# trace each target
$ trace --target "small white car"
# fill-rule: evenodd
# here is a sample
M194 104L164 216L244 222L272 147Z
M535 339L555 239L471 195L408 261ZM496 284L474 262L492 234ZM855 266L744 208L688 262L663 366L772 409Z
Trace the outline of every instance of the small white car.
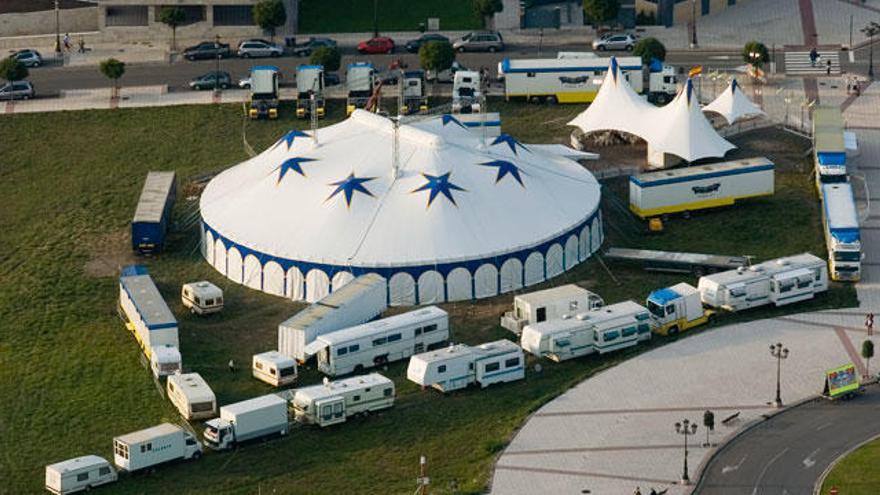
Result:
M258 40L247 40L240 43L237 51L237 55L242 58L273 57L280 57L284 52L283 47L265 40Z
M592 47L594 51L619 50L632 51L637 40L634 35L626 33L628 34L607 34L592 42Z

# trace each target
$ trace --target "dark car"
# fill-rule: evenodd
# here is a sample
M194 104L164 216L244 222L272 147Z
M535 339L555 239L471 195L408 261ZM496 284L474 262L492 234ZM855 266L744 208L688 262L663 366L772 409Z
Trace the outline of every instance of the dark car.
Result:
M319 48L324 47L336 48L338 43L334 40L329 38L315 37L311 37L304 43L295 45L292 50L293 56L310 56L313 51Z
M437 41L441 42L450 43L450 40L446 37L442 35L438 34L425 34L420 37L416 39L410 40L405 44L405 48L407 52L414 53L418 52L422 45L432 41Z
M194 90L202 90L219 88L224 89L231 87L232 83L232 78L228 72L220 71L221 72L212 71L195 78L189 83L190 88Z
M395 44L391 38L385 37L375 37L368 40L360 42L357 47L358 52L362 54L382 54L386 53L389 54L394 52Z
M338 74L334 73L324 73L324 80L325 86L334 86L340 84L340 79Z
M191 61L202 59L215 59L219 56L221 58L226 58L230 56L230 45L225 43L203 42L194 46L186 48L183 52L184 58Z

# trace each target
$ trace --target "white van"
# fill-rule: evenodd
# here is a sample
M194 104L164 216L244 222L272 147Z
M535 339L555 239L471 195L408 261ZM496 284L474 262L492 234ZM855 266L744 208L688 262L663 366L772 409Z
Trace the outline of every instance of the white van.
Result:
M216 396L205 380L197 373L169 375L167 379L167 395L172 404L176 407L183 417L188 420L210 418L216 416Z
M252 373L254 377L264 382L277 387L283 386L292 383L296 381L298 374L296 361L291 357L283 355L275 350L253 355L252 364Z
M215 313L222 310L224 302L222 289L207 281L200 281L198 282L183 284L181 292L181 300L184 306L190 309L195 314L203 315Z
M48 491L60 495L74 493L117 481L118 476L116 471L106 459L93 455L86 455L46 466L46 477L45 486Z

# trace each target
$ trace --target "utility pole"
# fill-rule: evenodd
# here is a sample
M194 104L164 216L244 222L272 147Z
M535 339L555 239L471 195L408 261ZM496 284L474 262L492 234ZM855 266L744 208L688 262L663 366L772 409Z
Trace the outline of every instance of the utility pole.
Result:
M219 34L215 36L215 49L216 53L215 76L215 94L219 94L220 63L221 56L220 47L220 38Z
M698 44L697 39L697 31L696 8L696 0L692 0L692 35L691 48L697 48Z
M56 35L55 46L56 57L61 55L61 51L60 28L60 11L59 0L54 0L55 20Z
M427 475L426 461L426 457L424 455L420 457L420 475L417 479L417 485L418 487L416 493L419 495L428 495L428 487L430 484L430 479Z

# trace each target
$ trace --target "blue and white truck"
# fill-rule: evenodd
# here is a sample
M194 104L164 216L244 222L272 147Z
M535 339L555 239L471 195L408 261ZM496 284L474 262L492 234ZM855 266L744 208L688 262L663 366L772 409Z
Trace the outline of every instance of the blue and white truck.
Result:
M171 312L145 268L140 265L130 265L123 268L119 281L119 310L128 330L133 334L150 363L153 374L157 377L170 375L181 370L181 359L179 351L178 328L177 320Z
M139 199L134 217L131 223L131 240L133 250L140 254L147 254L160 251L164 248L166 236L176 195L176 176L174 171L150 171L147 176Z

